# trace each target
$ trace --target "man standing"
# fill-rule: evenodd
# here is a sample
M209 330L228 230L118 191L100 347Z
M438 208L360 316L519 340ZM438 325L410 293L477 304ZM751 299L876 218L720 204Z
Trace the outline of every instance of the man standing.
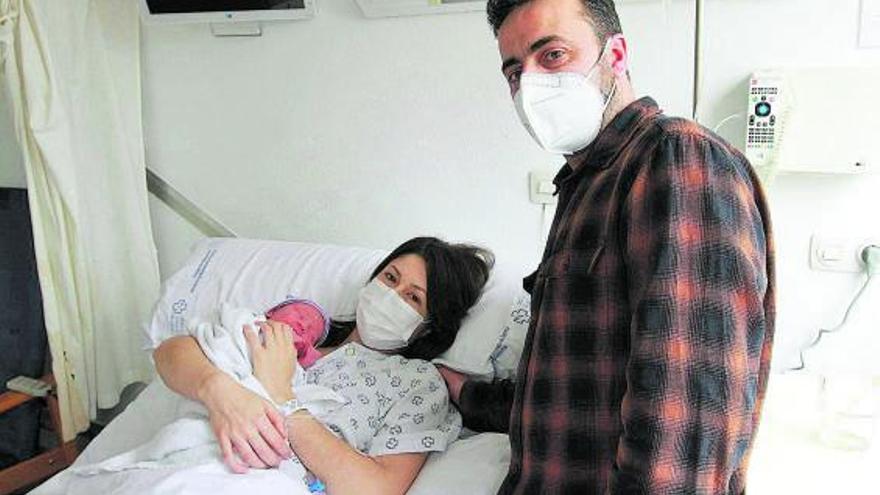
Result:
M627 45L612 0L488 0L488 16L498 40L502 65L519 117L538 144L549 151L565 155L567 161L555 179L559 202L541 264L523 283L532 296L532 318L516 382L477 383L443 368L453 400L460 405L467 427L509 432L512 452L511 465L500 494L572 493L651 494L743 494L747 459L755 434L768 376L774 324L774 270L769 215L758 180L744 156L719 137L692 122L664 116L651 98L635 99L628 71Z

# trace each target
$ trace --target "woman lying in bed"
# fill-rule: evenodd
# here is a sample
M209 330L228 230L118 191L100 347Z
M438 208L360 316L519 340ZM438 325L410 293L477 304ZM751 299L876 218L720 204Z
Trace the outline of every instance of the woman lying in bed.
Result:
M281 461L294 455L335 495L375 493L385 494L406 493L431 451L441 450L456 437L460 428L459 414L449 405L445 383L434 367L427 362L449 348L467 311L477 301L492 264L492 254L475 247L449 244L435 238L421 237L406 242L393 251L374 272L359 298L356 323L335 323L329 341L340 345L322 350L325 355L305 372L307 383L329 387L345 398L347 403L323 420L331 429L311 417L307 410L299 409L290 385L295 368L295 348L286 340L290 329L277 322L262 324L263 340L257 340L255 333L245 333L253 351L254 374L277 404L285 404L291 413L284 418L274 406L217 369L201 351L195 339L183 335L163 342L153 353L159 375L172 390L205 404L227 466L235 472L278 466Z

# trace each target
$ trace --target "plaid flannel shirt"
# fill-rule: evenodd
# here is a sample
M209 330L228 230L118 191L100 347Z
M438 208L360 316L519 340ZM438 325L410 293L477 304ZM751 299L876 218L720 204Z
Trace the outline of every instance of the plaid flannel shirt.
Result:
M744 490L747 459L755 435L768 376L774 325L774 262L768 209L757 179L746 159L726 142L691 121L663 116L653 100L646 98L632 103L611 121L591 146L569 159L556 178L560 200L539 270L523 282L532 295L532 317L516 382L466 383L459 398L466 425L476 429L509 430L512 453L510 469L499 494L741 494Z

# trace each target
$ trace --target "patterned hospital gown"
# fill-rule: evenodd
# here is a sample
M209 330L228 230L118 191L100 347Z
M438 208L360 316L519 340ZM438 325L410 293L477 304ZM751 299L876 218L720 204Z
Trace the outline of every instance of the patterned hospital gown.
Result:
M395 355L386 355L351 342L323 357L305 372L307 383L330 388L347 399L345 404L321 419L328 428L358 450L372 456L391 454L442 451L459 436L461 428L461 415L448 399L448 392L442 377L433 365L423 360L408 359Z

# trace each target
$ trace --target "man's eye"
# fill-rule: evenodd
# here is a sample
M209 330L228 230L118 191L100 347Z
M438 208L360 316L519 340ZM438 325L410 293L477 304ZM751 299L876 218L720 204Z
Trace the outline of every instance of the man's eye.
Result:
M565 51L561 49L557 49L551 50L545 53L544 58L547 62L557 62L564 58L565 54Z
M390 282L394 282L395 280L395 278L393 274L389 272L386 272L385 275L386 280L387 280Z
M516 70L509 73L508 72L507 79L508 83L512 85L518 84L519 79L520 79L521 72L520 70Z

